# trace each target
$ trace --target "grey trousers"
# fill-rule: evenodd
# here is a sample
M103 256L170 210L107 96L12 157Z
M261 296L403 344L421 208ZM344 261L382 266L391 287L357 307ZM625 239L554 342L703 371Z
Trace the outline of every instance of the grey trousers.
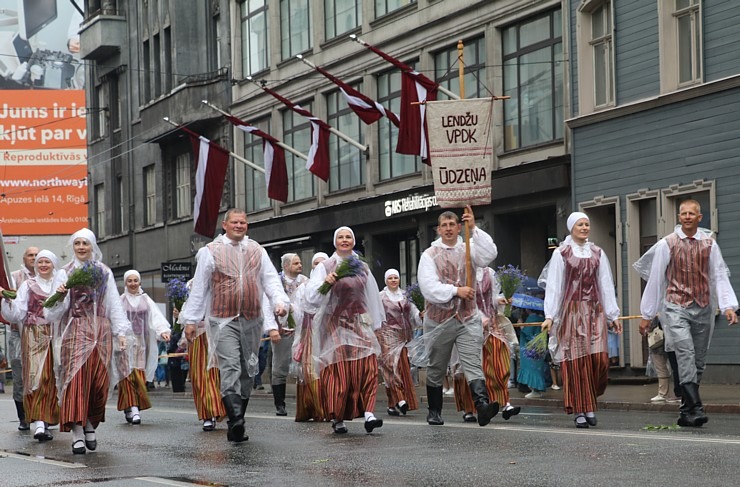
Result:
M431 343L427 344L429 360L427 371L427 385L434 387L442 387L445 374L449 364L453 346L456 345L465 377L468 382L475 380L484 380L484 375L482 369L482 358L483 336L481 318L477 315L463 323L453 318L440 325L428 319L424 319L424 337L432 337Z
M282 335L280 342L271 342L272 350L271 377L271 384L276 385L286 384L290 366L292 354L292 346L294 338L294 334Z
M15 402L23 402L23 376L22 369L21 346L21 338L19 330L11 330L8 340L8 352L7 357L10 365L13 383L13 398Z
M228 323L219 331L216 351L219 361L221 395L224 396L236 394L247 400L250 396L254 379L250 374L250 370L255 364L250 364L250 360L254 363L257 359L263 325L262 317L250 320L240 317Z
M678 365L678 375L680 383L699 383L705 368L707 350L710 338L712 314L712 306L702 308L694 304L686 308L666 302L666 309L660 320L664 331L667 349L671 348L675 352Z

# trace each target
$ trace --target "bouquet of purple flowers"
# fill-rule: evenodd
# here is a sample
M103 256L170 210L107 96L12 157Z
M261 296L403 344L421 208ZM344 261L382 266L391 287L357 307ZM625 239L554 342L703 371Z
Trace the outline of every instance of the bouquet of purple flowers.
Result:
M548 330L543 330L526 344L523 351L524 356L533 360L540 360L544 359L548 351Z
M521 284L525 277L520 268L510 265L498 267L497 274L501 289L501 291L506 299L510 299L514 294ZM504 314L507 318L511 316L511 304L507 304L505 308Z
M173 278L166 284L166 295L170 300L175 308L181 311L184 303L187 300L189 293L186 282L179 278Z
M352 277L357 276L365 272L364 265L364 261L355 254L353 254L342 261L336 268L334 272L337 274L337 280L347 277ZM331 289L332 285L325 282L320 286L319 291L322 295L326 295Z
M73 270L65 284L65 288L68 290L75 287L88 287L93 288L93 292L102 283L105 278L103 269L97 266L91 261L86 261L79 267ZM46 308L50 308L56 305L64 297L64 293L56 292L44 301L42 306Z
M415 283L407 287L405 294L406 298L414 304L420 312L423 312L425 308L425 300L423 295L420 290L419 283Z

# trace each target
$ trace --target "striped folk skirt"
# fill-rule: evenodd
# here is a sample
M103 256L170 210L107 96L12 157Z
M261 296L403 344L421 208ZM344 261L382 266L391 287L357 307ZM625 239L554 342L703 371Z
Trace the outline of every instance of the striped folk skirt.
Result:
M34 383L35 377L31 377L32 373L39 374L38 381L38 386L35 390L25 393L22 399L27 421L43 421L49 424L59 424L59 409L55 376L54 374L52 348L48 338L51 332L50 325L28 325L23 327L22 342L23 382L26 389L30 389ZM41 368L37 369L40 362Z
M592 412L597 411L597 397L603 394L607 388L609 361L607 351L599 353L591 354L573 360L569 360L561 362L563 381L564 407L566 414Z
M304 381L297 381L296 392L296 411L295 422L303 422L311 420L317 422L323 420L325 416L321 402L320 385L320 379L314 379L316 374L313 357L312 336L312 329L309 322L308 324L304 318L304 326L302 329L300 337L295 338L300 339L302 346L300 360Z
M341 421L362 417L365 412L374 412L378 383L378 368L376 355L371 355L362 359L343 361L326 366L321 373L321 382L320 386L325 419Z
M395 406L403 399L407 402L409 410L417 410L419 406L411 374L407 348L403 346L396 366L383 367L383 373L386 385L386 392L388 400L388 407L391 408ZM393 374L393 378L390 380L387 374ZM394 375L394 368L396 372Z
M208 355L208 345L206 333L201 333L189 346L190 375L194 402L198 417L201 421L214 418L220 422L227 414L221 398L220 387L220 373L218 368L207 369Z
M497 402L502 406L509 403L508 381L510 376L510 353L508 345L501 340L489 334L486 339L483 349L483 369L487 391L491 402Z
M457 411L462 411L466 413L473 413L476 411L469 386L464 374L461 373L454 376L454 395Z
M151 403L149 399L146 383L145 371L140 369L133 369L129 376L118 382L118 410L123 411L135 406L141 410L145 410L151 408Z
M98 427L99 423L105 421L105 407L107 400L109 385L109 378L107 364L101 359L98 347L95 347L85 362L64 390L60 404L60 431L65 432L71 431L71 425L75 423L84 426L89 418L94 428Z

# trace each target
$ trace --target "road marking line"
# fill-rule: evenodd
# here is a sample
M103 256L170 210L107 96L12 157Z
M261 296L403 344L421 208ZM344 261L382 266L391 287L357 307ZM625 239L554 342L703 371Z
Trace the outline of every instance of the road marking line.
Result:
M174 486L185 487L195 486L212 485L218 486L224 484L214 483L207 483L209 484L200 483L186 482L158 477L138 477L133 480L143 481L157 484ZM247 473L256 473L254 472L244 472Z
M83 464L74 463L54 460L41 457L15 453L6 451L0 451L0 458L12 458L32 462L58 466L66 468L87 468L87 465Z

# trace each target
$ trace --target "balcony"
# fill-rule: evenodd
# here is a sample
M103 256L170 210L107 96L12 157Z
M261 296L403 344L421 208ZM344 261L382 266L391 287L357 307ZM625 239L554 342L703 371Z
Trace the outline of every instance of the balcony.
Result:
M86 19L80 29L80 57L86 60L98 61L103 60L121 51L122 46L128 41L126 29L126 18L114 9L104 9L98 11Z

